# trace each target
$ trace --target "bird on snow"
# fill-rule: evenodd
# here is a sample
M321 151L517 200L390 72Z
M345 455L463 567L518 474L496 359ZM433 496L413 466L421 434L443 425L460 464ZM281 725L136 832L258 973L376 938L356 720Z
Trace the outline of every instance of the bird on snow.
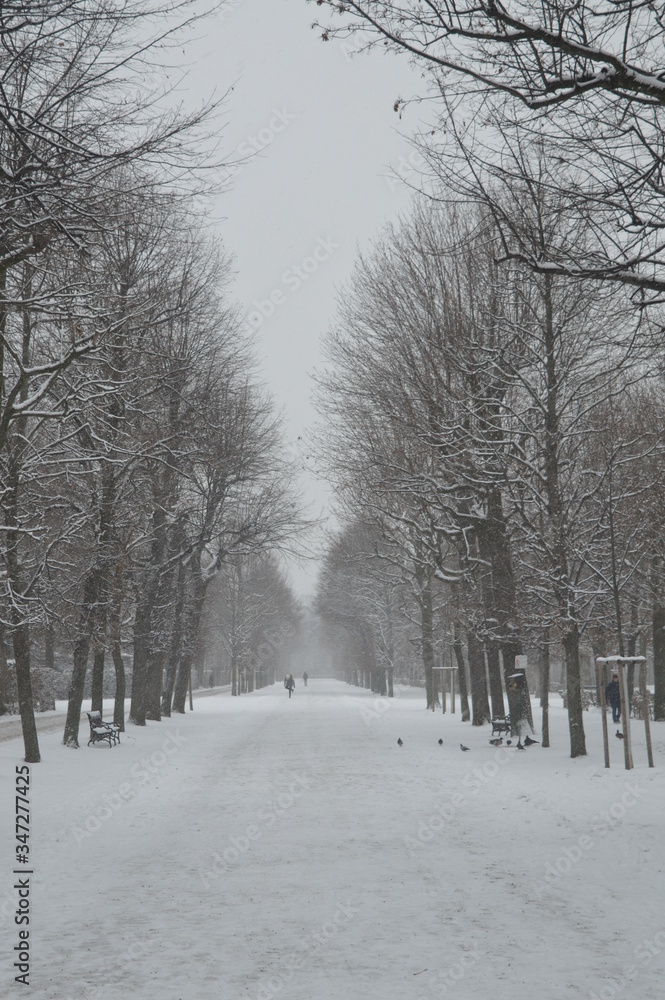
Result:
M490 738L489 743L494 746L501 746L503 742L503 738L494 738L496 739L491 739Z
M623 733L618 730L617 730L615 735L618 739L622 740L625 738L624 737Z
M507 740L505 744L509 746L512 745L512 740Z
M443 745L443 741L442 738L439 738L438 743L439 745Z
M400 747L401 746L403 745L403 741L400 739L402 738L398 738L397 743Z
M518 742L516 748L517 750L521 750L521 751L525 750L525 747L522 745L521 740L518 740Z
M460 749L463 751L469 751L470 748L467 747L460 743Z
M533 739L528 735L527 734L524 741L524 745L528 747L529 746L539 744L539 741L537 741Z

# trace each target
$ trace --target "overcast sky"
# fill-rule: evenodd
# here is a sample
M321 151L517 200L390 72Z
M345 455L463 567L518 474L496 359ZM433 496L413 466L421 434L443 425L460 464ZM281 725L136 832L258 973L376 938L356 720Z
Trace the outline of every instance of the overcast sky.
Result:
M228 179L228 188L217 202L220 231L237 264L234 294L254 326L265 379L284 414L287 437L292 446L307 439L316 419L311 400L311 372L321 363L320 340L334 318L338 293L349 277L359 248L366 248L385 223L407 208L410 190L393 175L407 173L413 152L406 138L417 126L416 112L401 121L392 109L396 98L415 94L423 85L407 61L379 53L353 55L352 43L339 40L324 43L311 25L320 9L302 0L229 0L226 10L207 22L205 33L187 53L193 57L189 86L201 91L222 93L231 87L221 145L230 160L239 161ZM303 495L317 513L326 511L327 490L312 474L303 475ZM304 569L292 568L292 583L300 597L311 595L317 568L314 562ZM306 447L301 454L303 465L315 459Z

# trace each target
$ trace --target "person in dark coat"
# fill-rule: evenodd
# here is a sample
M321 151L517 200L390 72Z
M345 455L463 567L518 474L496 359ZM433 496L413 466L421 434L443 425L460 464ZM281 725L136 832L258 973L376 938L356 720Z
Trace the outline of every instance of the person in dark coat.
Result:
M305 688L307 685L308 677L308 673L305 671L302 676Z
M289 691L289 699L295 689L295 681L292 675L290 673L285 676L284 684L285 688Z
M618 675L614 674L611 681L606 687L605 693L606 701L610 704L612 711L612 717L613 723L619 723L621 716L621 702L619 680Z

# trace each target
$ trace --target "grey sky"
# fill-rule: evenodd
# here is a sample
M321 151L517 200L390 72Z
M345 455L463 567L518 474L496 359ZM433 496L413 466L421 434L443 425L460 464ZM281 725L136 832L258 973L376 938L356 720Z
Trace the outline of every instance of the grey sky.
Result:
M352 43L335 40L325 44L311 27L318 9L302 0L230 0L225 11L206 23L205 36L195 44L191 83L202 91L235 89L229 96L221 148L238 163L217 206L224 241L236 259L235 297L245 308L255 330L265 378L284 413L288 440L295 445L300 436L305 440L315 420L310 373L320 362L320 339L334 317L337 292L350 275L358 248L365 247L385 222L408 205L409 190L389 172L407 173L412 152L405 138L416 120L401 122L393 110L394 100L416 93L420 82L406 61L378 53L352 56ZM325 507L328 492L312 473L303 474L303 491L318 512ZM317 568L314 563L303 570L292 568L292 583L301 597L310 594Z

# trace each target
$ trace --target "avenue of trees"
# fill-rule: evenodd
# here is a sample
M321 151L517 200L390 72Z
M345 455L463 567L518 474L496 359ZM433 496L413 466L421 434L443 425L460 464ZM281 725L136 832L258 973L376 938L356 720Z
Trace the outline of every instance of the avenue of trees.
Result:
M204 622L204 655L208 656L211 666L207 682L230 684L233 696L250 692L282 678L289 670L294 653L302 644L302 611L274 557L258 555L239 555L228 560L212 584ZM206 674L205 659L196 666Z
M326 452L346 525L363 524L380 537L362 571L383 576L384 546L400 552L406 576L437 577L449 635L465 636L475 723L483 721L499 702L501 676L512 673L515 655L526 652L539 663L545 741L551 651L563 659L572 757L584 754L582 657L614 653L653 655L656 719L665 719L665 617L663 609L663 368L664 212L662 176L665 94L661 65L665 26L657 3L603 2L594 6L485 0L316 2L330 18L319 24L324 41L352 35L356 51L386 48L409 58L423 73L428 127L416 143L426 163L420 179L423 194L412 216L388 231L359 265L328 343L329 366L321 376L321 407L337 429ZM424 633L419 640L427 682L429 643ZM400 95L394 107L402 115L412 98Z
M192 671L200 665L209 588L226 567L255 563L289 542L301 525L291 464L284 453L278 416L256 375L252 347L228 298L231 264L218 240L205 229L201 171L212 164L207 140L217 109L208 105L191 114L177 108L154 63L196 18L196 5L180 0L62 0L54 3L4 4L0 10L0 402L0 500L2 506L0 592L0 711L20 711L27 762L40 760L34 710L53 707L53 668L65 659L70 679L64 744L77 747L82 699L90 667L93 709L101 708L106 675L114 673L115 721L124 727L124 698L131 694L130 719L138 725L184 709ZM293 602L275 568L277 594L268 613L294 619ZM131 692L126 679L127 649L131 651Z
M403 224L389 228L367 256L361 257L327 344L329 366L320 376L320 405L326 417L325 450L345 527L330 549L319 589L320 613L355 646L354 659L371 669L395 669L394 638L411 622L409 633L422 655L428 706L437 698L431 675L437 641L464 667L463 640L469 668L473 722L478 725L502 710L516 655L528 652L546 669L552 646L562 647L572 755L584 754L582 645L599 655L620 651L629 655L651 630L656 686L656 718L665 717L665 668L659 630L662 626L663 467L665 388L652 325L618 289L535 272L519 262L496 263L502 239L493 218L474 205L454 209L422 200ZM519 199L525 239L548 241L563 223L557 204L525 186ZM540 682L541 696L550 688L547 677Z

